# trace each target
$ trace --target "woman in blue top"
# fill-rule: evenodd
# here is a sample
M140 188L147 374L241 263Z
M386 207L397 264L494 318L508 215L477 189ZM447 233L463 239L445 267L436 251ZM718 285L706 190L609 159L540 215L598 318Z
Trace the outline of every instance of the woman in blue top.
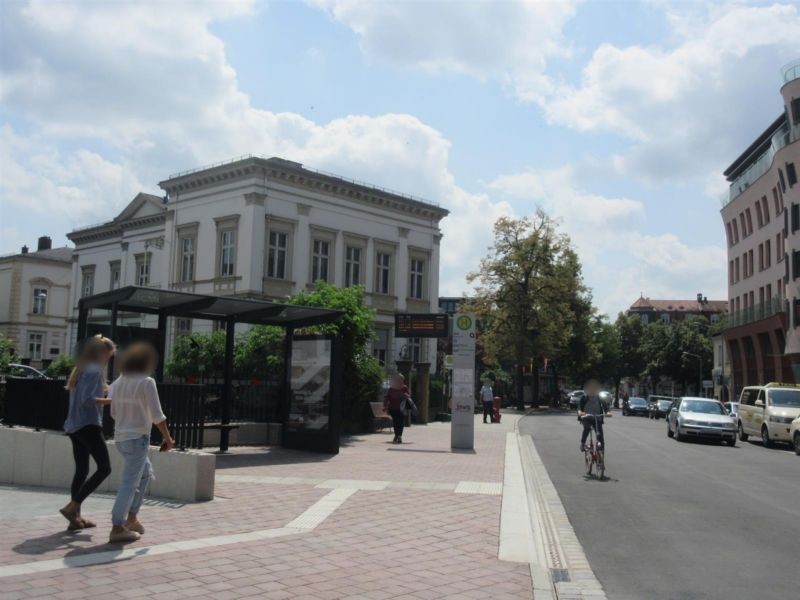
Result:
M107 364L115 352L114 342L100 334L86 340L66 385L70 393L68 415L64 425L64 430L72 442L75 472L71 488L71 501L59 511L69 522L68 530L75 530L97 526L94 522L84 519L81 515L81 504L111 473L109 454L102 432L102 405L97 400L105 395L108 388L105 378L105 372ZM90 455L94 460L98 468L93 475L88 478Z

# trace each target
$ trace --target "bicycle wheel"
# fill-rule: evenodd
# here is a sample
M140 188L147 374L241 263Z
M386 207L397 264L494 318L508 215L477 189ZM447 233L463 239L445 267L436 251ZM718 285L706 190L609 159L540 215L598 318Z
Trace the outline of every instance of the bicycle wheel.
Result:
M598 450L596 459L597 461L597 473L600 480L604 479L605 468L604 455L604 450Z
M585 461L586 475L591 477L594 462L593 455L594 445L592 440L586 448L585 453Z

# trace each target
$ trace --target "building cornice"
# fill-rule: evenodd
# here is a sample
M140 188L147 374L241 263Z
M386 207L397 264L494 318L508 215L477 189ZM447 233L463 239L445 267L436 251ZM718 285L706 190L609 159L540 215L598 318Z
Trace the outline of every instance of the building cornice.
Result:
M161 213L118 222L113 221L99 225L85 228L73 231L67 234L67 238L71 241L76 244L105 240L116 237L121 237L125 232L150 227L156 225L161 225L165 224L166 218L166 213Z
M277 158L249 157L231 162L174 176L158 184L172 197L199 190L206 187L244 179L255 176L264 178L268 186L270 182L289 186L302 188L308 191L347 198L349 200L436 221L437 222L449 214L449 211L430 203L406 195L305 168L299 163Z

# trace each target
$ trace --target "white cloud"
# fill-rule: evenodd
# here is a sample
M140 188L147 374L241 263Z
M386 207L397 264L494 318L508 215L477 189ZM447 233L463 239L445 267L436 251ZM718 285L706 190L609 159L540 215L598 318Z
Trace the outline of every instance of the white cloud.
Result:
M157 192L156 183L172 172L247 153L279 156L437 201L454 213L443 222L442 293L455 294L465 288L464 276L488 247L493 219L511 211L509 204L492 202L487 195L469 193L458 186L449 170L450 143L436 130L407 113L372 116L349 115L321 125L294 113L276 113L256 107L239 88L235 71L227 61L223 42L208 29L213 20L250 13L252 3L160 3L158 12L146 3L32 3L4 8L5 31L11 33L0 40L0 99L8 112L31 126L24 136L7 125L3 130L3 184L0 199L12 222L21 223L32 198L44 210L66 215L71 226L77 218L93 222L112 217L141 187Z
M548 120L580 131L617 132L633 141L633 148L616 158L616 165L622 173L654 180L705 178L710 171L718 172L759 134L781 110L779 66L800 54L800 16L797 5L748 6L731 4L700 11L696 5L687 11L668 9L667 16L677 43L672 47L633 45L623 49L606 43L597 48L582 73L580 86L561 86L544 104Z
M381 61L403 67L419 68L428 72L465 74L483 80L491 79L509 85L520 99L539 101L553 86L545 73L548 59L568 55L568 45L562 33L563 26L574 16L578 2L567 0L544 2L536 0L507 0L500 2L481 0L467 0L456 2L375 2L371 0L309 0L315 5L326 11L332 18L350 28L358 35L362 51L369 60Z
M643 202L629 198L611 198L585 190L579 186L576 168L571 164L550 170L531 170L499 177L488 185L490 189L512 200L518 212L540 205L558 219L563 230L571 236L583 264L586 282L593 290L594 300L600 310L613 316L618 311L627 307L643 292L651 297L678 298L691 298L700 291L713 298L724 298L726 294L724 277L726 258L724 249L715 245L689 246L673 234L647 235L637 232L644 227L646 217ZM705 290L693 289L702 281Z

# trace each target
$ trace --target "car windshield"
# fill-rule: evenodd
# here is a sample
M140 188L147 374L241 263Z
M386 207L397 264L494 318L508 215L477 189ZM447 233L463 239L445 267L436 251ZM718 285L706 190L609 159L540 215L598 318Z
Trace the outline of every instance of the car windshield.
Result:
M672 402L668 400L659 400L658 403L659 408L667 408L671 406Z
M773 406L783 407L800 408L800 389L796 390L772 390L768 393Z
M723 407L718 402L699 400L684 400L681 404L681 412L690 412L710 414L725 414Z
M638 398L634 397L629 399L629 405L641 406L645 406L646 405L646 401L642 398Z

